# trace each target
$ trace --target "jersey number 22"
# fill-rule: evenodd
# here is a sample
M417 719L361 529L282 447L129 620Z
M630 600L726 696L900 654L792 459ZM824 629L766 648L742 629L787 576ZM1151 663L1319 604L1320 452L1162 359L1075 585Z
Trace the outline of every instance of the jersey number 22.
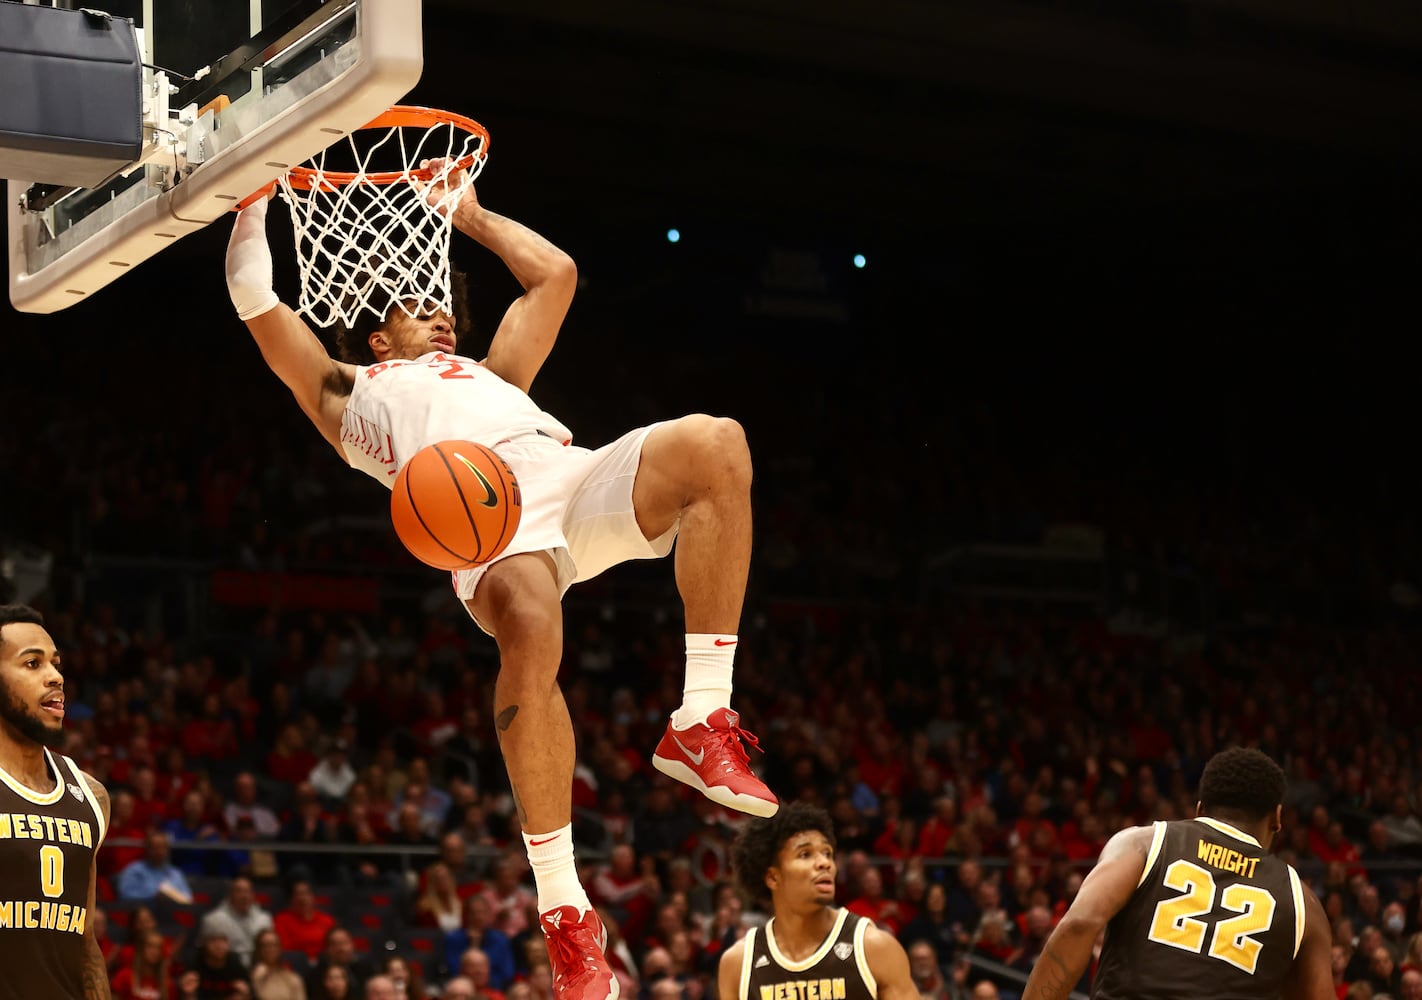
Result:
M1189 952L1200 953L1204 947L1208 956L1228 963L1251 975L1255 972L1263 945L1255 937L1271 928L1277 902L1270 892L1257 886L1235 883L1226 887L1219 901L1223 907L1240 915L1219 920L1211 930L1207 923L1196 918L1210 914L1215 907L1217 887L1213 875L1206 869L1187 860L1176 860L1167 867L1163 880L1165 887L1178 891L1182 895L1161 902L1156 906L1148 935L1150 940Z

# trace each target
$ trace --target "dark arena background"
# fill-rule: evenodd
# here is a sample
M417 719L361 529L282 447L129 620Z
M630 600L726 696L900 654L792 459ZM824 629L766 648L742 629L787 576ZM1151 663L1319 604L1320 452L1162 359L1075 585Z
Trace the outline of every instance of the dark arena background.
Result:
M474 116L493 134L480 201L534 228L577 260L581 287L533 398L594 447L649 421L702 411L739 419L754 454L756 541L732 703L767 751L753 763L778 795L824 804L838 824L840 900L901 937L925 998L1017 996L1048 927L1114 830L1192 814L1202 762L1232 743L1262 747L1290 774L1284 829L1276 843L1324 900L1340 950L1339 997L1422 996L1422 748L1417 680L1422 643L1417 290L1422 257L1422 10L1401 0L882 0L876 3L425 0L425 77L408 100ZM110 788L115 810L98 892L116 976L150 916L169 944L171 976L203 967L204 917L248 878L312 997L324 997L329 925L354 939L354 985L397 957L410 969L407 1000L436 996L463 967L489 999L550 997L529 874L490 716L497 651L452 598L446 576L414 562L390 531L387 493L340 463L266 367L227 299L224 219L64 313L1 312L0 588L44 610L66 657L69 753ZM649 756L681 691L683 628L668 561L622 565L568 594L562 679L576 729L575 825L585 883L615 929L624 997L696 1000L714 993L717 956L759 916L729 890L727 847L742 820L655 774ZM455 257L473 278L476 355L518 288L496 257L465 239ZM191 900L126 898L121 873L164 830ZM293 298L289 222L272 212L278 291ZM445 868L470 914L438 924ZM357 782L329 781L343 758Z

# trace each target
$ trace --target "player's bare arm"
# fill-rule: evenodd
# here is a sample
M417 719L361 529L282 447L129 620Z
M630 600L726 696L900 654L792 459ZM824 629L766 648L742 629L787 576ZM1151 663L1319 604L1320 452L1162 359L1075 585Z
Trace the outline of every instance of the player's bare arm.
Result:
M99 845L95 843L95 851L89 876L87 910L90 917L85 926L85 948L82 974L83 1000L111 1000L108 969L94 930L92 915L96 911L97 853ZM107 830L110 814L110 802L108 794L102 783L88 774L81 772L100 809Z
M1103 849L1097 864L1084 880L1075 900L1049 937L1032 969L1021 1000L1065 1000L1087 970L1095 941L1110 919L1125 906L1141 881L1153 834L1153 827L1145 826L1120 831L1111 838Z
M742 937L723 953L718 965L717 990L719 1000L746 1000L739 995L741 968L744 960L745 938Z
M867 963L877 985L877 1000L918 1000L919 994L913 981L909 962L905 949L892 935L872 925L866 930L864 940L864 952Z
M1298 954L1285 980L1281 995L1286 1000L1332 1000L1336 997L1331 974L1331 956L1332 936L1324 908L1311 888L1305 882L1302 886L1305 915L1305 928Z
M499 256L524 289L524 293L510 305L492 339L485 364L488 369L526 392L549 355L576 290L577 272L572 257L527 227L481 206L471 184L453 213L452 222L457 229ZM443 189L437 183L426 192L427 199L439 200ZM438 168L440 161L430 161L430 166Z
M272 288L272 259L265 232L265 219L269 200L264 198L240 212L234 225L227 250L227 281L233 303L257 344L267 364L292 393L304 413L339 453L341 418L354 376L353 367L331 358L323 344L300 316L278 300Z

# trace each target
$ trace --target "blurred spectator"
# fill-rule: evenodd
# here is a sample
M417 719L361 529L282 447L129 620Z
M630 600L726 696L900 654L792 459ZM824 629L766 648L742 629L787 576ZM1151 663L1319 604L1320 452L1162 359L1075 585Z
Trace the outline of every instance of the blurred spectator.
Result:
M950 922L961 929L960 933L964 938L976 928L981 917L981 912L978 901L978 892L982 879L982 869L980 863L972 859L966 859L959 864L952 884L947 893L947 911Z
M520 883L520 866L523 862L522 857L507 852L493 862L490 884L482 891L494 910L494 925L512 939L530 927L528 914L531 907L536 911L537 899L532 891Z
M307 1000L306 986L301 977L284 958L280 939L274 930L266 929L257 934L251 969L251 982L256 1000Z
M210 692L203 698L201 715L193 718L185 724L181 732L180 741L184 753L191 759L202 759L218 763L229 761L238 757L241 749L235 725L224 713L220 696L214 692Z
M481 879L478 866L474 858L470 855L468 842L463 834L458 830L452 830L441 836L439 844L439 862L446 867L455 883L457 893L462 900L481 889Z
M328 931L321 945L320 954L307 977L308 994L315 996L320 994L328 972L333 968L340 970L348 982L352 995L359 993L366 979L375 973L374 967L362 956L357 955L351 935L346 929L333 925Z
M1380 820L1387 833L1390 846L1414 846L1422 844L1422 822L1415 813L1406 795L1399 793L1392 796L1389 812Z
M956 832L957 822L956 802L950 797L945 795L933 799L933 812L924 822L920 828L916 853L921 856L931 858L940 857L946 854L948 845Z
M164 939L155 929L138 933L132 963L119 969L114 975L111 984L113 1000L173 1000L176 992L172 980L171 957L165 953Z
M233 953L245 968L251 965L258 935L273 929L273 918L255 900L251 881L245 877L237 877L230 881L226 898L203 917L200 930L204 934L218 933L225 937Z
M281 825L275 812L259 800L259 791L255 776L249 771L241 771L234 778L232 799L223 807L223 819L229 830L236 830L243 819L249 820L256 836L261 839L274 839L280 831Z
M882 878L877 868L871 867L864 872L860 886L860 895L845 905L850 912L869 918L879 928L896 937L902 925L900 904L896 900L886 897L883 892Z
M308 991L309 1000L357 1000L362 995L357 987L352 981L349 973L346 968L339 966L330 966L322 970L318 976L313 976L315 983L313 988Z
M401 1000L393 980L388 976L381 974L377 974L366 981L363 994L364 1000Z
M303 879L291 884L289 905L273 917L273 926L279 937L284 951L300 951L314 961L328 945L327 935L336 925L335 919L329 914L318 910L311 884Z
M398 953L385 956L381 964L381 976L389 980L392 991L392 1000L428 1000L428 992L421 969L412 965Z
M505 1000L504 994L493 986L491 980L491 967L489 957L478 947L470 947L463 952L458 963L459 974L469 980L473 985L476 996L481 1000Z
M307 779L329 806L341 805L358 777L349 760L349 745L345 739L339 738L331 742L326 752L308 774Z
M460 974L447 981L440 995L443 1000L478 1000L476 989L473 982L467 977Z
M147 829L134 819L135 800L130 792L120 789L111 795L111 819L106 836L104 849L99 852L97 863L100 874L115 875L130 864L144 857ZM139 841L139 846L121 846L113 842L120 840Z
M504 990L513 979L515 972L514 956L509 936L492 925L493 915L492 905L483 894L472 894L463 901L463 924L446 934L446 963L449 968L459 968L464 954L471 949L479 950L486 956L489 966L488 984L494 991Z
M286 843L322 846L335 846L341 843L334 818L326 815L319 795L311 784L303 780L296 785L291 815L278 832L278 839ZM280 863L289 877L299 877L323 884L338 882L342 859L337 854L318 851L289 851L280 855Z
M199 975L199 983L197 994L200 1000L230 1000L233 994L242 991L250 993L251 986L246 969L231 950L228 940L221 932L203 932L199 938L199 945L193 968Z
M606 907L628 934L637 939L646 924L659 895L659 887L654 875L648 875L638 870L636 854L631 845L619 844L611 849L606 863L599 865L588 884L588 895L593 905Z
M1359 931L1353 953L1345 978L1350 984L1370 977L1372 956L1379 947L1383 947L1382 931L1374 925L1363 925Z
M1401 985L1401 975L1391 951L1385 944L1379 944L1371 953L1367 978L1375 995L1385 993L1395 998L1400 991Z
M203 796L200 791L192 790L183 795L180 814L166 821L162 828L172 843L215 841L222 839L217 825L207 820ZM175 846L171 850L173 864L188 875L206 875L212 872L214 852L205 850L187 850Z
M1409 969L1401 973L1400 979L1399 994L1401 1000L1422 1000L1422 970Z
M267 776L274 780L293 785L305 781L319 763L306 746L300 727L294 723L288 723L280 728L275 744L266 756L265 767Z
M425 869L425 886L415 903L415 922L417 926L436 928L448 932L454 931L460 927L464 917L464 904L457 894L455 882L449 868L442 863L436 862Z
M129 864L119 874L116 887L120 898L126 901L152 901L160 897L180 905L192 903L192 891L182 871L170 862L168 835L159 830L154 830L145 837L146 850L144 857Z
M147 906L138 906L129 913L129 920L125 942L119 949L116 964L117 969L132 965L138 949L138 943L143 940L146 934L151 931L159 931L158 922L152 909ZM163 936L165 958L171 958L176 948L176 942L171 938Z
M950 966L956 953L958 941L954 925L950 922L947 911L947 892L940 883L932 883L926 889L922 909L899 931L898 938L906 946L920 940L928 942L934 949L937 961L944 969Z
M934 946L926 940L917 940L908 945L906 950L909 960L911 976L920 996L924 1000L948 1000L949 994L948 987L944 979Z
M149 764L143 763L133 769L130 783L134 796L134 822L146 828L152 826L162 826L170 817L172 810L170 802L160 794L155 769Z
M96 906L89 914L88 920L93 930L96 942L103 957L111 978L117 966L120 950L118 943L109 935L109 924L106 911Z

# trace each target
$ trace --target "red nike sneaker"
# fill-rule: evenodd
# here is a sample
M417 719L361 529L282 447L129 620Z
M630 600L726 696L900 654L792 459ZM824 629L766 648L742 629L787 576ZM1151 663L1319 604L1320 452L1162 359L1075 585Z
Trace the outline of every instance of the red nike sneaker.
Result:
M705 724L694 724L684 729L676 729L670 722L654 753L653 764L657 770L700 791L713 801L739 811L762 817L774 816L779 806L778 798L750 771L748 754L742 745L742 739L759 750L759 743L755 736L738 726L738 713L723 707L712 713Z
M578 908L565 905L540 914L539 918L551 962L552 986L555 1000L617 1000L620 992L619 982L605 956L607 936L604 926L594 910L588 909L580 914Z

